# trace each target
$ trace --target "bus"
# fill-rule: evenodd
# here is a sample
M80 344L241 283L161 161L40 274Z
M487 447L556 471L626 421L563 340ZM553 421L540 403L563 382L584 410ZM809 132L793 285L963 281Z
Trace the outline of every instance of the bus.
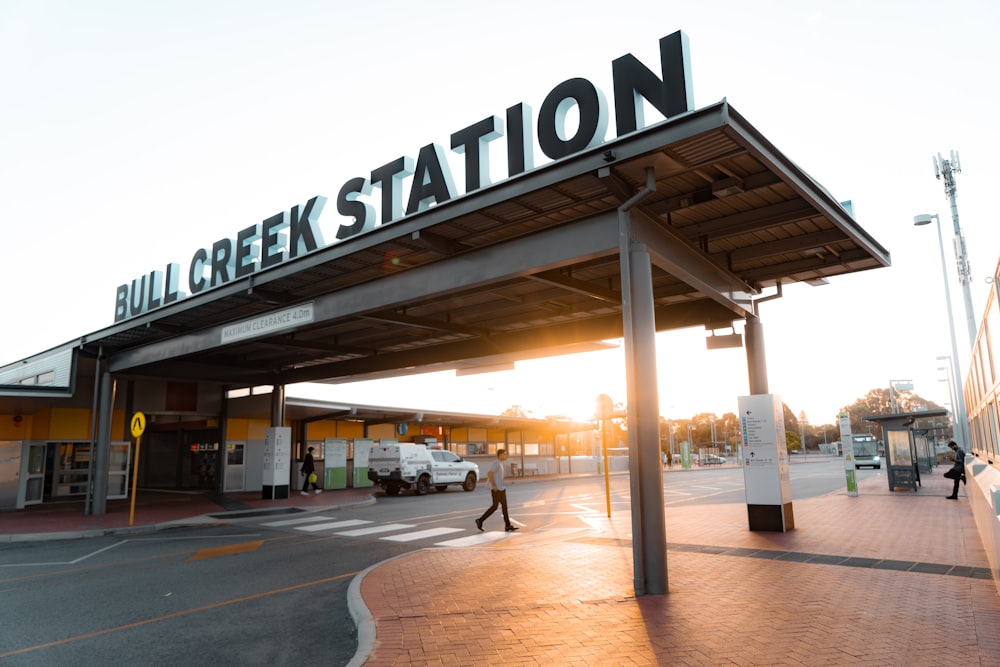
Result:
M859 469L863 467L870 467L874 469L881 469L881 458L879 454L878 443L871 434L855 434L851 436L852 438L855 469Z

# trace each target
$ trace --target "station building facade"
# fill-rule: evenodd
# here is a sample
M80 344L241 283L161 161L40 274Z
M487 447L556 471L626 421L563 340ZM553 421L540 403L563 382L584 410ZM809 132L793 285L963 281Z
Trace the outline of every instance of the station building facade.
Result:
M187 492L228 493L261 491L266 432L274 426L270 412L272 386L223 394L217 386L152 380L129 383L127 394L118 398L111 417L110 446L107 458L107 500L127 498L134 474L138 488ZM301 461L307 447L313 447L320 479L334 488L371 487L362 465L356 466L355 443L418 442L447 449L473 461L488 462L501 447L508 451L515 471L526 466L534 473L585 471L597 469L600 451L594 424L563 419L539 419L415 410L411 408L364 405L285 397L283 424L292 432L294 461ZM75 407L58 405L27 412L0 413L0 509L18 509L48 501L85 498L94 483L96 413L83 403ZM147 426L139 439L131 436L129 403L142 405ZM337 458L343 471L324 480L328 443L343 448L329 458ZM284 486L295 487L299 467L294 463L287 470ZM137 443L142 456L135 459Z
M1000 325L1000 293L997 288L1000 277L1000 263L993 274L985 310L978 326L977 336L963 387L969 437L969 448L974 457L965 461L969 471L967 489L978 529L987 552L997 589L1000 594L1000 415Z
M0 367L0 494L18 487L16 503L79 486L74 470L90 469L89 508L98 514L121 487L130 457L125 427L138 411L149 417L149 455L138 456L137 481L147 485L190 486L215 461L217 488L255 484L257 462L273 477L292 480L291 460L279 471L267 447L286 437L297 447L332 431L357 440L391 424L433 426L424 418L365 419L366 429L348 424L361 406L311 413L286 400L285 389L304 382L347 382L447 369L469 372L511 366L513 361L602 348L604 341L621 340L625 351L627 443L632 497L636 593L666 592L664 513L655 334L662 331L703 326L709 338L746 347L750 396L768 396L762 316L788 283L824 284L831 277L889 266L889 253L853 218L853 213L759 132L726 100L695 108L687 37L678 31L659 40L659 63L649 66L627 53L610 62L610 97L588 79L573 77L556 84L536 108L520 101L487 118L466 120L443 142L426 144L343 182L329 206L325 196L312 196L195 250L186 264L170 263L123 283L113 291L114 324L55 349ZM483 445L471 429L484 429L487 450L500 442L487 421L454 421L448 446ZM792 516L785 490L747 509L752 526ZM272 386L268 405L244 412L230 392ZM229 479L226 461L239 443L244 443L244 479ZM530 445L561 447L557 433L512 441L526 449ZM265 422L263 451L255 452ZM489 160L490 148L507 159Z

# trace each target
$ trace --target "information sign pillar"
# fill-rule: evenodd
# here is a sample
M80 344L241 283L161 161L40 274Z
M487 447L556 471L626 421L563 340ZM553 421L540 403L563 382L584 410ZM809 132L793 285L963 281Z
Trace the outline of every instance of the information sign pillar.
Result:
M279 499L289 498L290 463L291 457L291 427L270 427L265 430L262 496L264 500Z
M353 470L353 488L371 487L374 483L368 478L369 462L369 458L373 443L372 439L355 438L353 442L353 459L354 463Z
M749 525L750 531L775 531L784 532L794 529L794 519L782 403L779 396L771 394L740 396L738 402L743 438L743 464Z
M324 488L328 490L337 489L343 489L347 487L347 440L342 438L326 438L325 443L325 469Z
M848 496L858 496L858 490L856 476L856 471L851 424L849 412L843 411L839 415L840 434L845 472L847 492Z

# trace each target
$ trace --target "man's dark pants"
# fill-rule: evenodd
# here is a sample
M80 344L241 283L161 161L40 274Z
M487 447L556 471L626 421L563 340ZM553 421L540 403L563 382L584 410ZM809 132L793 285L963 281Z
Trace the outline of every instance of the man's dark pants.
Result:
M492 504L482 516L479 521L483 522L496 511L498 505L502 508L502 512L506 527L511 525L509 517L507 499L505 490L491 490L492 500Z

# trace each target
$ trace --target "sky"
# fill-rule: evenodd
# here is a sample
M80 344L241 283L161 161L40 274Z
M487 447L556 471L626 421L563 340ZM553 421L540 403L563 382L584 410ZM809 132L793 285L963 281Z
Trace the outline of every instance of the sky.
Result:
M611 61L629 52L657 72L659 38L682 29L689 38L695 107L724 99L839 201L852 200L857 222L891 253L892 267L833 278L826 286L791 285L761 307L770 391L813 424L834 423L838 410L893 380L910 380L916 393L939 404L950 403L939 356L952 355L939 246L934 226L913 226L915 214L940 214L962 377L970 359L965 308L952 250L953 224L943 182L935 179L932 156L960 152L957 203L972 270L971 297L978 324L1000 256L1000 231L989 197L1000 175L988 156L1000 154L1000 137L993 114L1000 106L995 74L1000 66L1000 3L990 0L879 2L828 1L686 2L634 0L626 5L582 0L571 3L437 1L360 3L296 0L177 0L173 2L0 0L0 216L4 251L0 269L0 304L6 317L0 338L0 366L113 325L116 287L175 261L185 268L194 251L320 194L334 200L342 183L432 142L447 146L451 133L522 101L537 109L550 90L566 79L583 76L611 97ZM536 414L589 417L599 394L625 402L624 352L620 349L519 363L513 371L462 377L441 373L346 385L289 387L288 395L435 410L496 413L516 404ZM657 335L660 414L669 418L736 411L737 398L749 392L744 350L705 350L703 328Z

